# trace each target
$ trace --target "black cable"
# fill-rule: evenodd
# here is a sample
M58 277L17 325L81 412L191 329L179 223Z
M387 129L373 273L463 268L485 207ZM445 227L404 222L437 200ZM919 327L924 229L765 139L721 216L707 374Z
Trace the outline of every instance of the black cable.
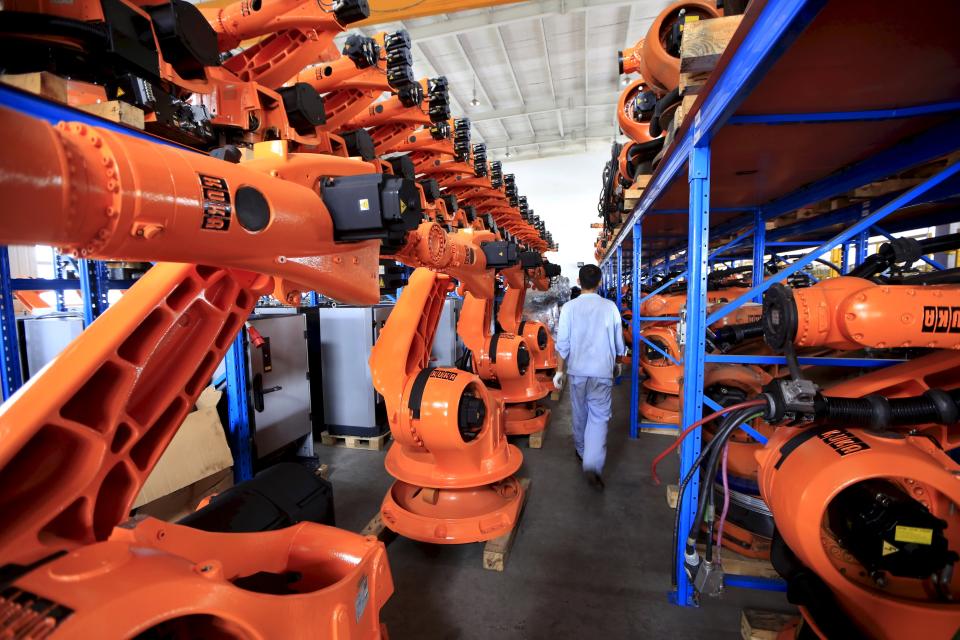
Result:
M713 489L713 480L716 476L722 457L722 453L727 440L736 428L748 421L762 415L755 407L740 411L747 415L737 416L722 437L719 430L713 440L720 441L712 453L706 470L701 488L700 503L702 507L698 509L698 517L695 519L687 538L696 540L700 525L706 512L706 505L708 501L712 506L715 493ZM712 561L713 538L711 533L706 542L705 557L707 561Z
M834 263L825 259L821 258L816 258L814 261L824 265L830 268L840 275L844 275L841 268Z
M894 281L895 284L909 285L921 284L925 285L942 284L960 284L960 268L953 268L923 273L917 275L899 279Z
M715 477L723 447L722 443L732 432L734 428L753 415L759 415L754 407L750 407L732 413L720 426L710 443L711 452L707 462L705 478L710 479ZM688 540L696 539L698 530L706 512L707 500L707 493L705 489L712 489L712 480L702 484L700 491L700 498L696 515L688 532Z
M695 473L697 473L705 458L710 453L718 438L715 436L713 440L701 449L700 455L699 455L678 487L677 504L674 521L673 536L672 562L670 571L671 575L672 585L676 587L676 577L675 570L677 562L677 552L680 522L681 508L686 487ZM742 412L747 411L753 411L753 407L730 413L726 416L717 431L718 434L722 433L728 422L732 420Z

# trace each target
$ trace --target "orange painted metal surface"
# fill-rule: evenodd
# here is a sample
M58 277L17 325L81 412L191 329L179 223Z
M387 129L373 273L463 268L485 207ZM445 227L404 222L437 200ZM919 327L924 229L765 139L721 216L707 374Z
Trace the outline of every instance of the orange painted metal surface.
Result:
M893 438L863 429L846 429L867 445L840 456L820 437L798 447L779 465L786 443L802 429L781 427L774 430L766 447L757 450L761 493L774 515L778 529L792 551L829 586L846 613L871 638L897 638L920 634L926 637L951 637L960 624L960 611L955 604L940 602L920 580L890 576L882 589L863 573L863 569L837 542L826 525L825 510L837 493L854 483L871 478L885 478L903 489L949 525L945 532L951 549L960 545L960 490L956 481L960 466L944 452L958 445L955 427L917 425L918 435ZM824 391L826 396L855 398L875 394L891 398L916 396L933 387L946 390L960 388L960 352L939 351L835 384ZM960 587L960 581L955 573L950 586L955 594ZM809 612L804 612L805 619L810 622Z
M798 346L826 346L834 349L851 350L864 347L879 348L904 348L913 347L947 349L960 349L960 287L953 285L938 285L918 286L877 284L860 278L843 277L827 279L809 288L792 290L797 310L798 326L794 343Z
M842 548L826 525L826 510L841 490L857 482L873 478L885 478L923 503L937 517L950 523L946 533L951 549L960 545L960 515L955 507L960 503L960 483L956 482L960 467L933 442L922 435L891 438L864 429L850 428L839 434L853 435L860 442L841 456L828 443L829 431L822 437L811 438L785 455L784 445L802 430L795 428L778 428L765 448L757 454L760 465L759 481L762 495L774 515L779 533L796 556L825 582L850 620L869 637L882 639L912 637L951 638L960 624L960 611L955 603L942 601L926 588L923 580L889 576L882 588L865 575L861 566ZM948 589L955 593L960 589L960 575L954 573Z
M210 533L149 518L130 521L112 531L107 541L80 547L22 578L0 599L7 617L19 615L9 601L21 591L39 595L73 611L56 629L56 638L129 638L148 631L166 637L243 638L247 640L302 636L307 628L320 637L342 640L354 638L387 638L379 620L379 611L394 590L383 542L312 522L265 533ZM257 588L255 577L263 571L274 575L285 587L279 592ZM43 638L41 622L36 635L21 636Z
M643 78L639 78L630 82L619 95L617 107L617 115L618 123L622 132L635 142L639 143L648 142L653 139L649 132L649 121L638 121L632 115L628 106L638 95L649 89ZM627 179L631 179L624 171L625 163L621 161L621 172ZM624 152L628 149L625 144ZM623 54L627 56L627 50Z
M375 388L383 395L395 444L387 453L386 468L397 480L381 505L381 515L387 526L404 536L423 541L444 544L455 544L491 539L511 529L518 515L523 489L511 478L523 461L519 450L505 441L502 399L497 392L488 390L477 375L461 370L445 368L428 369L430 351L446 294L454 287L449 277L420 267L413 273L370 355L370 366Z
M161 263L154 267L49 365L0 408L0 505L6 525L0 530L0 559L24 566L65 550L65 554L14 580L11 588L36 594L74 611L58 628L58 637L89 637L92 628L107 636L129 637L158 625L225 630L239 637L268 638L287 628L290 633L308 623L324 625L332 637L381 637L378 611L393 590L383 545L373 539L311 523L263 534L212 534L149 519L123 522L140 488L199 395L258 299L272 289L272 278L250 272L184 264ZM265 571L278 574L297 573L301 577L288 583L289 595L268 595L243 587L245 577ZM357 610L359 583L365 582L369 603Z
M322 290L335 299L358 304L371 304L379 300L379 242L373 241L343 244L333 242L332 220L314 186L321 176L353 175L373 172L372 166L361 161L318 154L287 153L284 145L277 143L279 153L235 165L202 155L148 142L77 123L54 126L22 114L0 109L0 125L9 138L8 153L0 153L0 181L9 215L2 232L4 241L11 244L50 243L75 256L147 261L193 262L200 255L208 264L255 271L277 277L285 283L283 300L296 304L300 291ZM231 218L228 200L241 185L262 193L270 209L269 223L262 230L251 233ZM17 149L31 149L29 154L18 153Z

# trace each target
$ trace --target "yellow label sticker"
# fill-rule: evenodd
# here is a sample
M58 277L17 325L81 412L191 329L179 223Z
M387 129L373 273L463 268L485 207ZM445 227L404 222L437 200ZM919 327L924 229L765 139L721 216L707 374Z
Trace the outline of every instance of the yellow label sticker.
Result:
M365 199L360 199L359 204L361 212L362 211L368 211L370 208L369 200L364 198Z
M406 203L402 200L400 202L400 211L401 215L405 213L407 207Z
M894 537L895 541L909 543L928 545L932 544L932 539L933 533L932 529L903 526L897 525Z
M882 556L890 555L900 550L893 545L883 540Z

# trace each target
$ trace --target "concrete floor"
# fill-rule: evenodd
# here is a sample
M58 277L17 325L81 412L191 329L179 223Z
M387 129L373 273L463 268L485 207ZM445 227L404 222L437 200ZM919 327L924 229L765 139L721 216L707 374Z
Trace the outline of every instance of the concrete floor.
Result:
M728 588L721 598L706 600L700 608L681 608L669 605L672 513L665 502L664 487L651 484L649 461L672 441L666 436L642 434L638 440L628 439L629 384L622 384L614 391L614 416L610 424L605 493L597 494L585 484L573 451L568 398L552 404L553 414L542 450L528 450L523 439L518 443L525 456L520 475L532 478L531 492L505 572L499 573L482 569L482 545L438 546L398 538L387 548L396 590L380 614L394 640L550 639L563 638L738 638L741 607L790 610L783 594ZM383 469L383 453L318 446L319 461L330 463L339 527L359 532L375 513L392 480ZM677 460L672 455L660 471L661 478L676 478Z

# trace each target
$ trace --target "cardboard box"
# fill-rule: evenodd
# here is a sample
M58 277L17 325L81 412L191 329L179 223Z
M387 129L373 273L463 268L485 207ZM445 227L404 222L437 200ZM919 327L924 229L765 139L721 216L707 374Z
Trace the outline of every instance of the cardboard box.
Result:
M142 488L133 506L137 508L173 495L167 502L187 503L195 498L197 502L205 496L232 485L232 456L216 408L221 392L209 386L199 397L196 410L189 414L163 454ZM152 504L150 509L143 509L139 511L155 515ZM230 483L223 487L225 477L230 479ZM168 504L163 511L170 511L172 507Z

